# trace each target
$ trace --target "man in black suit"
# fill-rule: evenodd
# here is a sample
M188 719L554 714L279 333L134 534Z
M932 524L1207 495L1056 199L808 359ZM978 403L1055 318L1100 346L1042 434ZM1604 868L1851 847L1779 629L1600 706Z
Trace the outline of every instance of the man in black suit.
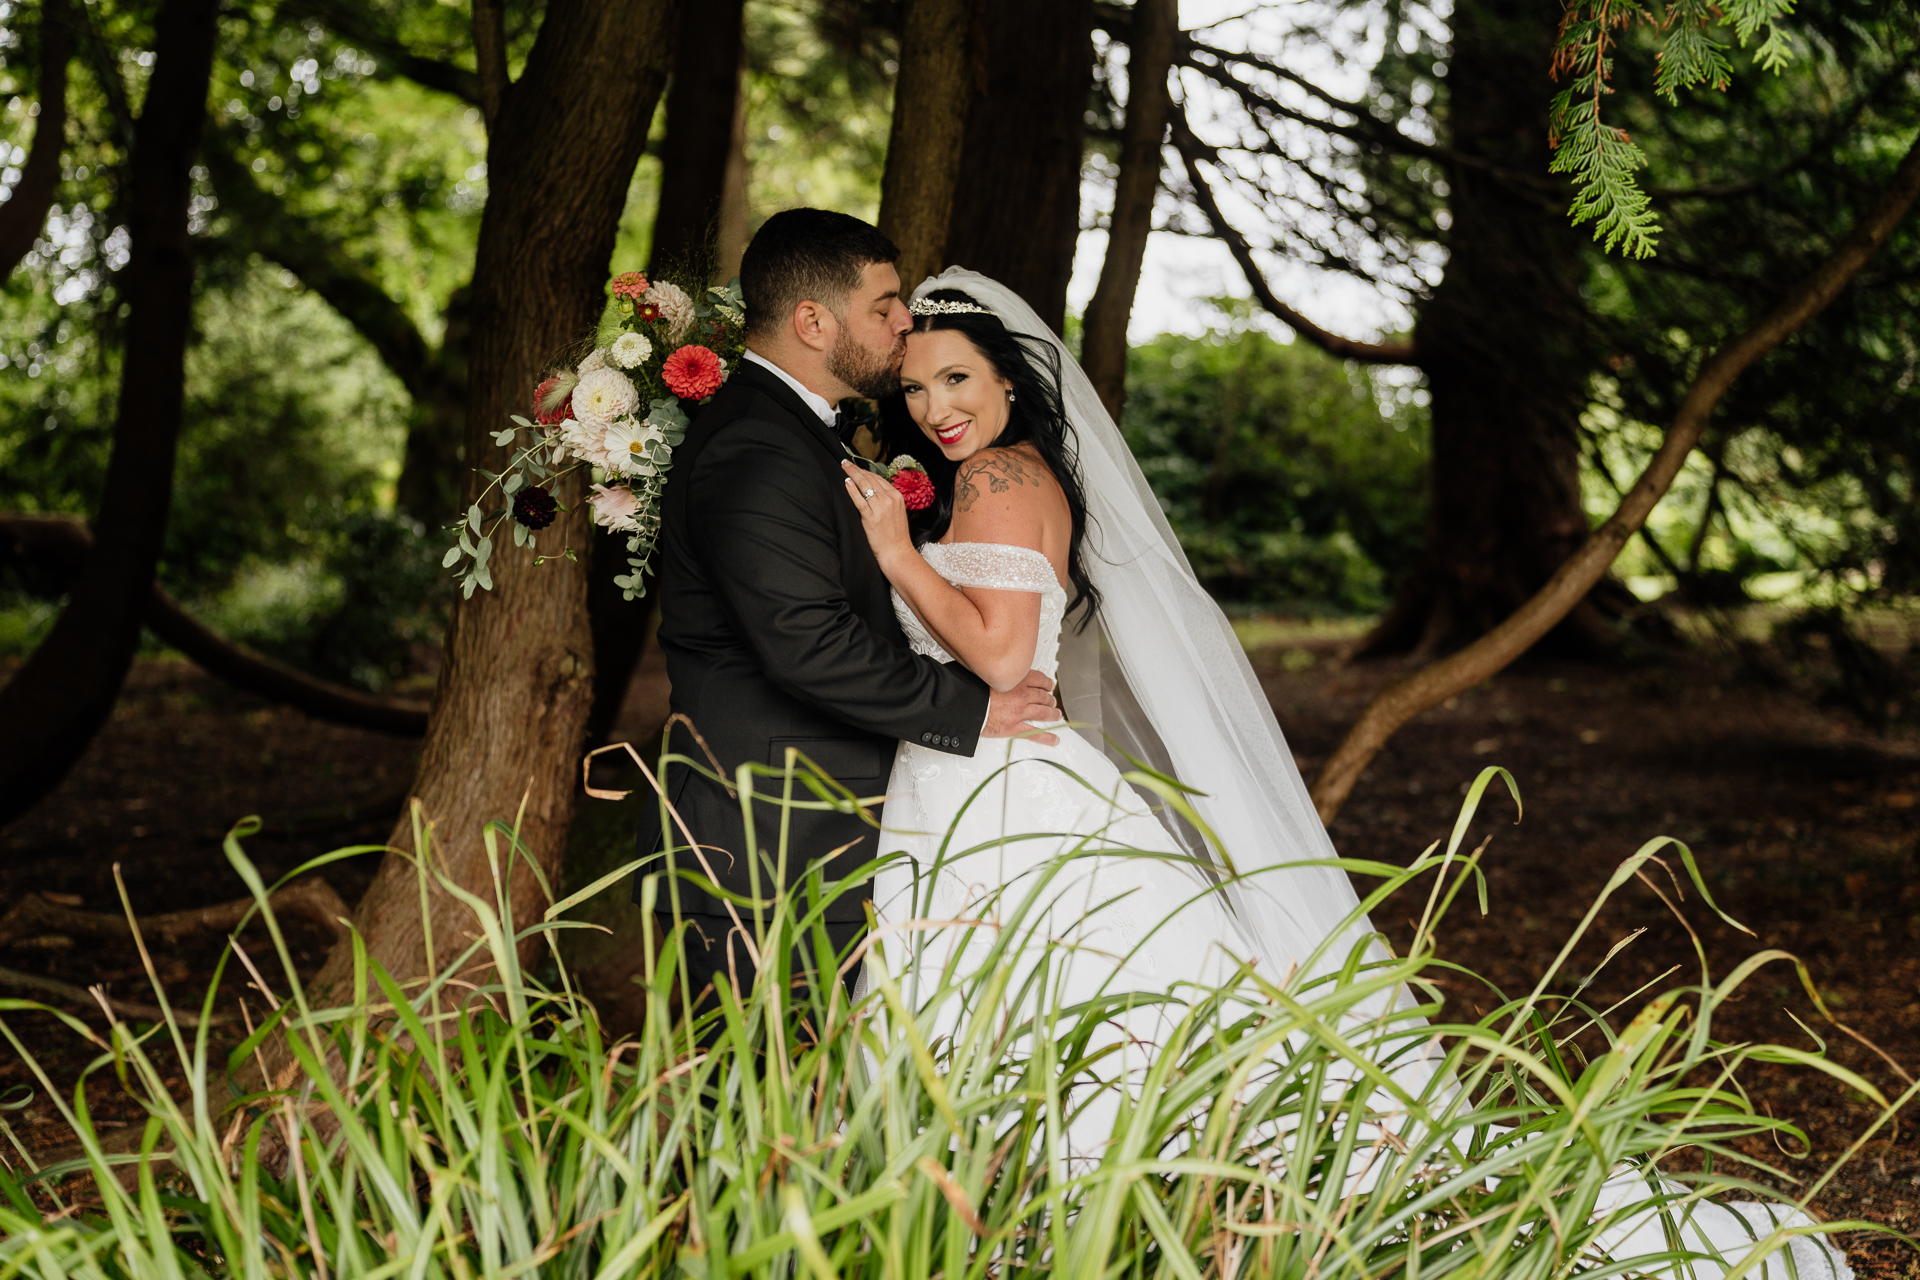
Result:
M995 692L966 669L911 653L894 614L889 590L845 493L841 461L850 456L836 429L835 403L850 396L880 397L893 392L911 318L901 296L894 244L870 225L839 213L801 208L770 217L746 250L741 269L748 353L701 412L678 450L664 497L659 586L663 614L658 637L672 685L672 709L689 717L729 777L744 761L783 767L788 747L798 749L858 796L883 793L900 739L971 757L981 737L1009 737L1059 718L1048 680L1036 672L1009 694ZM690 769L677 766L662 784L707 856L721 885L744 896L752 892L745 823L737 797ZM721 901L681 881L676 887L682 918L692 923L683 947L696 991L708 977L737 975L743 995L754 974ZM787 879L795 884L807 863L847 845L825 871L831 881L874 857L876 831L856 815L795 809L789 818ZM864 896L846 894L824 912L829 936L841 950L864 929ZM761 894L775 888L770 852L778 847L779 809L762 804L757 815ZM656 808L648 806L641 830L641 854L656 852L664 841ZM707 753L678 725L673 747L696 760ZM699 871L683 850L676 865Z

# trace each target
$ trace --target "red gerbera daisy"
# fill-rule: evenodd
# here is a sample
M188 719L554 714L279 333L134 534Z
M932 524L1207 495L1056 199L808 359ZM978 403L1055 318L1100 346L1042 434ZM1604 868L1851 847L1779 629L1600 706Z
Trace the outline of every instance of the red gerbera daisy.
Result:
M724 381L724 366L718 355L703 345L686 345L668 356L661 369L661 378L674 394L684 399L702 400L716 392Z
M658 304L651 302L637 302L635 306L635 313L638 319L643 321L654 322L662 319L662 311Z

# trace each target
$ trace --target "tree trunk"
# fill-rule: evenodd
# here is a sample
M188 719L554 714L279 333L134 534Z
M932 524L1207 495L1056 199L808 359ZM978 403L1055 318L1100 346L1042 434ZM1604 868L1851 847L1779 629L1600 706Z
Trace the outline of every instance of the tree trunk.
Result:
M1886 187L1829 258L1764 317L1701 364L1660 447L1612 515L1563 562L1549 581L1496 627L1460 651L1387 685L1371 699L1315 779L1311 794L1322 822L1330 825L1370 761L1399 727L1421 712L1488 679L1534 645L1586 598L1670 487L1700 440L1716 405L1741 374L1806 325L1837 298L1890 237L1920 197L1920 140L1915 140Z
M720 221L740 97L743 46L744 0L721 0L701 5L685 4L681 14L666 105L666 135L661 148L661 185L648 271L674 272L705 280L717 272Z
M136 649L166 526L184 394L184 350L191 319L194 268L188 221L190 174L203 129L218 10L217 0L166 0L156 20L155 63L136 131L129 171L131 256L120 280L129 308L114 441L95 521L95 546L53 630L0 693L0 798L0 825L19 815L56 786L110 714Z
M432 529L446 525L459 516L467 409L471 330L471 286L459 286L450 295L445 310L442 344L428 356L419 388L414 391L401 473L396 484L396 506Z
M1127 331L1152 222L1153 205L1160 183L1163 160L1162 145L1169 105L1167 81L1179 34L1176 0L1137 0L1133 13L1128 69L1129 86L1118 177L1107 248L1097 288L1085 314L1081 363L1111 416L1118 421L1124 402L1128 345Z
M732 130L729 139L728 159L720 206L714 277L717 281L729 281L737 277L748 238L748 165L746 147L746 102L743 84L737 88Z
M1419 315L1414 343L1432 395L1430 489L1426 550L1389 613L1361 646L1362 654L1447 652L1487 632L1541 588L1587 534L1578 485L1578 418L1585 401L1584 308L1578 293L1582 242L1558 202L1508 184L1480 169L1456 165L1449 171L1451 226L1445 277ZM1449 78L1451 145L1517 172L1547 172L1546 93L1535 79L1512 74L1515 66L1546 67L1559 14L1528 0L1471 0L1455 8Z
M942 265L958 265L987 274L1013 289L1057 330L1062 326L1079 227L1079 190L1087 109L1092 89L1092 0L1055 0L1037 5L1028 0L979 0L972 33L974 90L966 121L959 173L967 176L955 192Z
M67 0L43 0L38 32L40 70L38 92L39 111L31 148L7 202L0 206L0 282L4 280L32 248L46 220L60 181L62 152L65 146L67 71L74 43Z
M521 78L506 92L488 142L489 195L480 231L472 290L472 363L465 442L469 461L498 471L506 458L490 437L515 413L525 414L531 390L556 357L597 323L619 217L665 76L672 7L667 0L556 0L549 7ZM457 603L446 645L442 677L412 794L434 825L434 863L450 879L491 900L495 889L481 841L482 824L524 810L520 837L554 884L578 785L575 769L591 701L592 667L585 560L554 559L541 566L503 537L491 564L494 588ZM401 980L422 975L428 966L414 865L402 856L388 855L354 915L370 954ZM539 537L541 551L588 550L583 480L578 473L556 493L569 512ZM429 898L434 936L444 948L472 927L470 913L436 885ZM336 946L314 984L317 1000L340 996L351 978L352 951ZM518 920L538 918L540 894L531 870L521 870L510 883ZM411 824L403 818L390 841L397 850L413 850Z
M965 127L971 95L968 60L971 19L969 0L910 0L904 17L900 61L878 222L878 227L901 248L897 266L904 291L910 292L920 281L942 268L960 167Z

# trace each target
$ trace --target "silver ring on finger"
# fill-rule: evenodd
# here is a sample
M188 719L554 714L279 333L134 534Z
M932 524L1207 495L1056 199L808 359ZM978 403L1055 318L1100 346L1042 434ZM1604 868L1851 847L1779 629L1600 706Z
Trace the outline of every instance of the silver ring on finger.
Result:
M876 491L870 487L862 491L865 497L869 499L875 496Z

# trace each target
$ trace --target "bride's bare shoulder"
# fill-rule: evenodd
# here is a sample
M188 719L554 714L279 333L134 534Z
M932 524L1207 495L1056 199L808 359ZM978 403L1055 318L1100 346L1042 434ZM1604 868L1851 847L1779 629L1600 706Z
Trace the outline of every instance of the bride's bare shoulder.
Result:
M954 493L954 511L958 515L996 507L1047 508L1060 498L1061 491L1050 470L1035 450L1023 445L984 449L963 462L956 473Z

